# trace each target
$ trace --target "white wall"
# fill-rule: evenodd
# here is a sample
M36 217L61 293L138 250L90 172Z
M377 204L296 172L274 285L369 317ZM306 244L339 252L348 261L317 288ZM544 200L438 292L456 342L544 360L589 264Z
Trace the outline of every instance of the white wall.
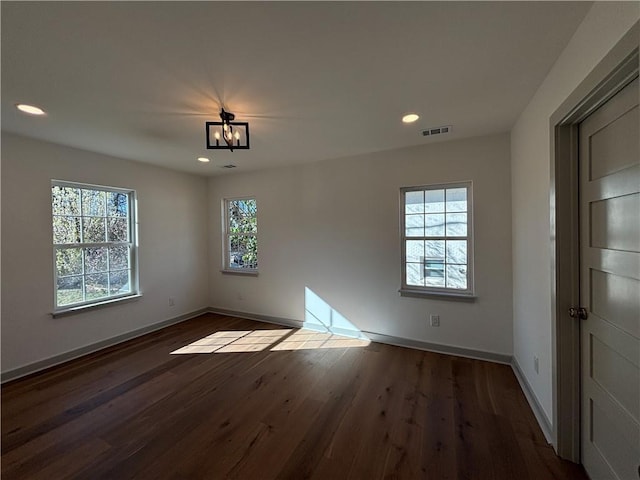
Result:
M551 295L550 190L550 117L588 74L639 18L640 2L599 2L594 4L565 49L517 121L511 132L511 173L513 236L513 279L514 355L551 424L553 417L553 404ZM533 356L539 356L539 374L534 373Z
M5 372L203 308L208 306L207 179L13 135L2 132L2 371ZM63 180L136 189L138 198L140 284L143 297L138 300L83 313L54 319L49 315L53 308L53 258L51 220L51 179ZM175 296L175 307L168 307L168 296Z
M511 256L511 218L509 152L509 136L505 134L408 148L281 169L210 178L211 228L211 305L218 308L299 320L304 319L304 291L307 286L360 329L400 337L510 355L512 351ZM400 282L399 188L405 186L461 181L473 180L475 215L475 280L478 299L474 302L399 297ZM221 273L221 202L224 197L255 195L258 203L259 255L259 277L247 277ZM440 314L440 328L427 327L428 313Z

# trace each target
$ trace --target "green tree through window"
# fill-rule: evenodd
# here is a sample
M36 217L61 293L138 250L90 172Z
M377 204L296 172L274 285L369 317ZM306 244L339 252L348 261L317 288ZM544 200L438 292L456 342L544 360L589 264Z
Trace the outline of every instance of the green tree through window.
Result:
M257 213L257 201L253 198L241 198L239 199L228 199L224 201L225 219L225 269L242 270L257 270L258 266Z
M52 228L55 263L54 267L55 283L55 309L59 310L101 302L108 299L126 296L137 293L134 268L135 244L135 232L133 220L133 191L53 181L52 186Z

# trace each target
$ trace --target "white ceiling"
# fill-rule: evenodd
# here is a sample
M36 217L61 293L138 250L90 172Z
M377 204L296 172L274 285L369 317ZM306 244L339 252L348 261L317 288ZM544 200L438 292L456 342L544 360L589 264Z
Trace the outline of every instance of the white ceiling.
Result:
M204 175L212 175L315 161L457 138L508 131L545 76L591 5L587 2L61 2L2 2L2 130L102 153ZM236 114L236 121L250 121L251 150L229 152L205 149L204 121L217 119L221 104ZM36 104L47 111L47 117L30 117L15 111L16 102ZM420 133L423 128L453 124L453 134L426 139ZM422 115L416 124L404 125L399 120L406 111ZM207 165L195 161L202 154L213 160ZM234 171L219 168L229 162L239 166Z

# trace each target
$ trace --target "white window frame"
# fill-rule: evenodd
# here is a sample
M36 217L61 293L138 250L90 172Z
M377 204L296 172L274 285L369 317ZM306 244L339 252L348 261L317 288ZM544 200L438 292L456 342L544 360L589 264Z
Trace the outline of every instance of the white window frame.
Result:
M104 192L113 192L125 194L128 198L128 227L129 237L127 242L108 242L88 243L83 242L66 244L54 244L52 229L53 276L54 286L53 293L53 317L84 310L130 299L140 297L138 269L138 253L137 196L135 190L131 189L57 180L51 180L51 190L55 187L62 187L93 190ZM87 248L95 248L126 245L129 250L129 261L130 273L129 278L130 292L102 297L64 305L58 306L58 275L56 258L57 249L76 248L83 250ZM53 202L51 206L52 218L51 225L53 230L53 220L55 216L53 212ZM82 196L80 202L80 218L84 218L82 214ZM86 275L83 260L82 276ZM83 232L81 227L80 234L82 239ZM109 217L105 213L105 218Z
M236 235L251 237L255 238L258 246L259 240L257 201L256 196L248 196L231 197L223 198L221 203L222 213L222 273L258 276L259 258L256 260L258 267L254 268L250 268L242 267L243 268L233 267L230 263L230 237ZM230 231L229 206L230 202L237 201L246 201L251 200L256 202L256 232L239 233Z
M445 296L471 299L475 299L474 280L473 200L473 187L471 181L404 187L400 189L400 225L401 247L401 287L399 291L402 296ZM433 286L408 285L406 281L406 260L407 240L467 240L467 289L461 289ZM453 188L467 188L467 236L449 236L445 234L441 236L430 236L426 235L419 237L407 237L405 226L406 219L405 215L405 200L407 192L455 189ZM443 263L446 272L446 257ZM446 215L446 200L444 210Z

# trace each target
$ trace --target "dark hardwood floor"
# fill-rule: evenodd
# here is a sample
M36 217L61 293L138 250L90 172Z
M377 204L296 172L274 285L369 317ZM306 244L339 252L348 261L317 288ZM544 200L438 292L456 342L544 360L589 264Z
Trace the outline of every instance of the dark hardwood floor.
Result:
M559 460L546 442L509 366L373 343L366 346L308 336L303 332L257 322L209 314L165 329L2 386L2 418L1 471L3 479L223 479L379 479L587 479L580 466ZM217 353L170 354L198 340L190 349Z

